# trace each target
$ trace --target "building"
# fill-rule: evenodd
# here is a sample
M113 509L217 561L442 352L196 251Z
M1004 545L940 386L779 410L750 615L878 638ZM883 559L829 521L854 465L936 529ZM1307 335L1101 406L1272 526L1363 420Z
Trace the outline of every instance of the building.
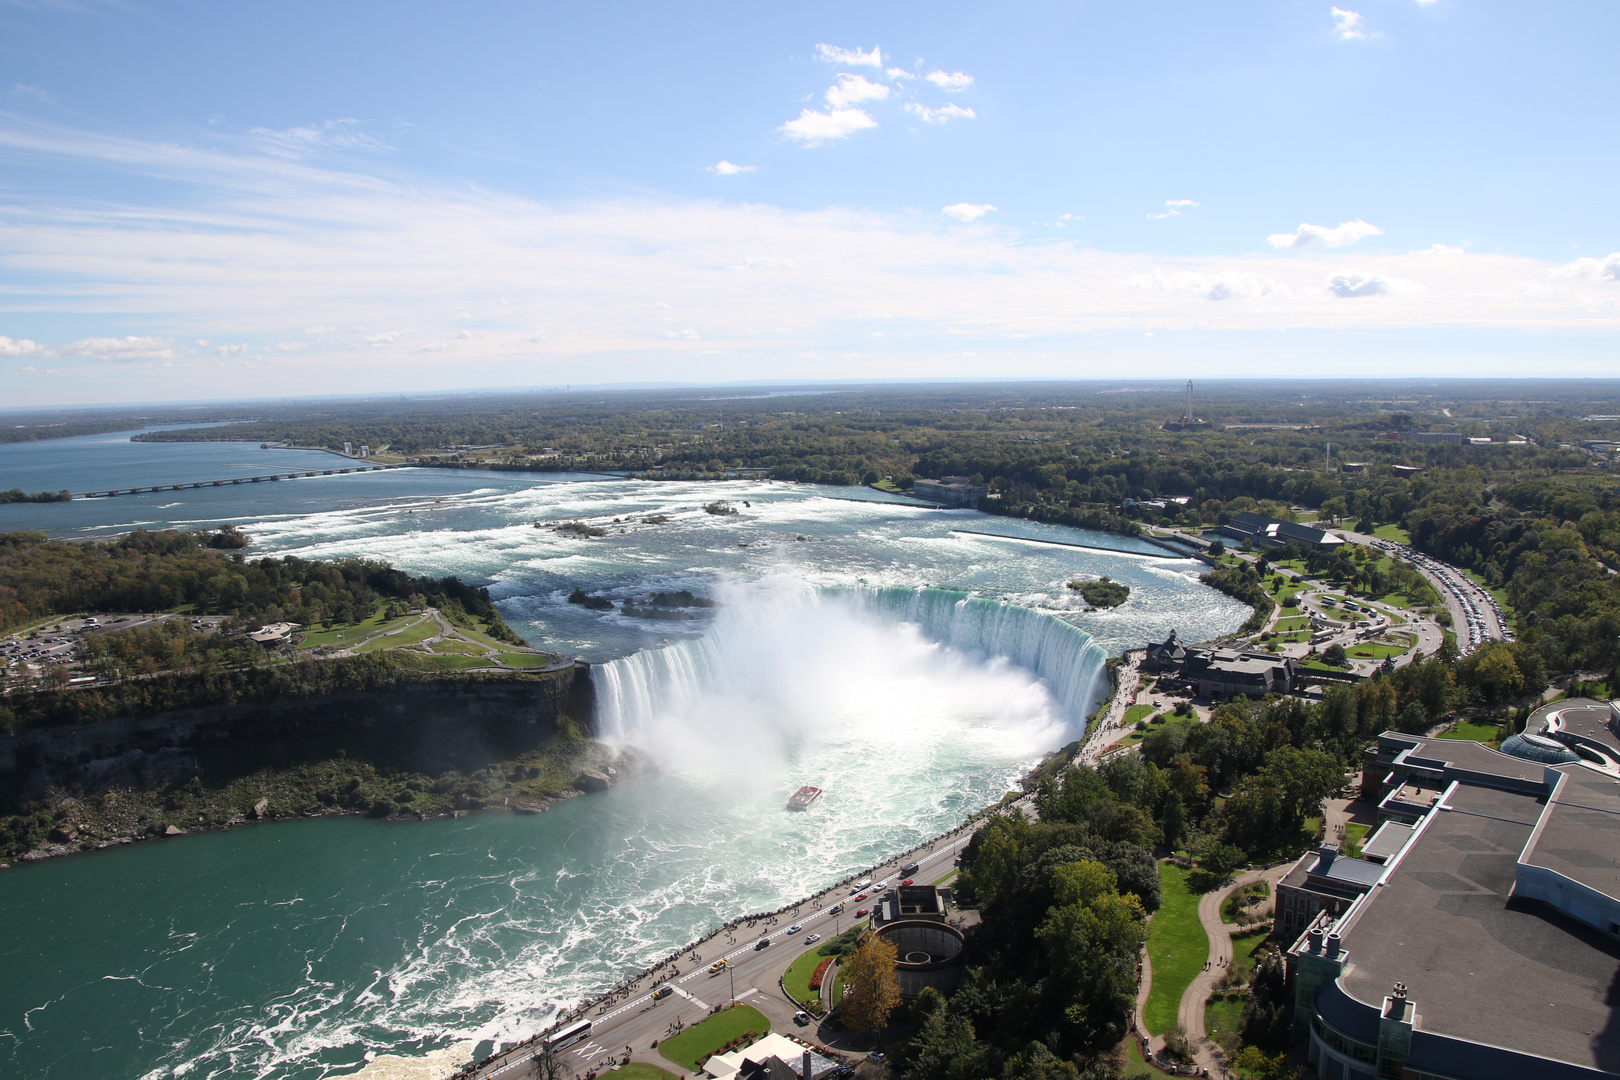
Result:
M299 624L280 622L263 626L258 630L247 635L249 639L262 645L271 646L286 644L290 642L293 633L301 628Z
M1378 848L1384 864L1365 863L1358 875L1363 887L1346 907L1324 906L1294 939L1286 954L1295 997L1294 1040L1319 1075L1336 1080L1484 1080L1521 1077L1554 1080L1620 1076L1620 777L1620 705L1577 700L1546 705L1530 718L1537 741L1505 741L1501 752L1477 743L1384 733L1367 761L1383 822L1367 849ZM1288 939L1302 925L1298 917L1284 922L1284 890L1279 888L1278 935ZM1309 885L1323 891L1341 854Z
M1408 432L1403 435L1405 440L1421 444L1462 444L1466 441L1464 435L1459 432Z
M1326 842L1316 850L1306 854L1278 884L1275 903L1274 935L1290 940L1295 939L1325 911L1336 917L1348 910L1351 904L1375 884L1384 872L1381 865L1341 856L1339 846Z
M1227 698L1241 696L1258 699L1274 693L1289 693L1300 684L1301 667L1295 660L1265 652L1201 646L1184 646L1173 630L1165 642L1146 645L1143 667L1150 671L1172 673L1192 684L1199 696Z
M977 508L981 500L988 496L987 486L971 484L969 478L957 476L947 476L937 480L918 479L914 481L913 495L918 498L940 503L948 506Z
M841 1068L840 1064L800 1042L777 1033L769 1033L749 1046L739 1050L713 1055L702 1067L707 1076L720 1080L809 1080L830 1075Z
M1218 527L1216 533L1240 541L1248 540L1255 547L1277 547L1293 541L1317 547L1326 548L1336 547L1345 543L1342 537L1308 525L1281 521L1253 513L1241 513L1234 516L1226 523Z
M918 919L944 923L947 913L947 907L941 890L933 886L919 885L902 885L887 891L882 895L874 909L874 924L878 926L901 920Z
M964 969L964 936L960 931L944 922L925 919L904 919L879 926L875 932L895 946L897 954L896 975L901 993L905 1000L912 1001L928 986L948 995L959 985Z

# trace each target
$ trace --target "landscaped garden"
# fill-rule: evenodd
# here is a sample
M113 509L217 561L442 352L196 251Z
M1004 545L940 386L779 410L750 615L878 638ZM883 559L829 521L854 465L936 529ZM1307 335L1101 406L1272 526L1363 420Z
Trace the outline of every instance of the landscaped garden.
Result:
M1499 724L1467 721L1460 721L1441 733L1439 738L1494 743L1502 737L1502 730Z
M724 1009L664 1040L657 1046L661 1055L688 1071L695 1071L713 1054L724 1051L749 1035L762 1036L770 1031L770 1023L762 1013L748 1005L737 1004Z
M1147 947L1152 971L1151 991L1143 1009L1143 1020L1150 1034L1161 1034L1175 1024L1181 997L1194 978L1201 972L1209 954L1209 942L1198 915L1199 896L1188 888L1189 871L1167 860L1159 864L1162 898L1161 906L1148 923Z

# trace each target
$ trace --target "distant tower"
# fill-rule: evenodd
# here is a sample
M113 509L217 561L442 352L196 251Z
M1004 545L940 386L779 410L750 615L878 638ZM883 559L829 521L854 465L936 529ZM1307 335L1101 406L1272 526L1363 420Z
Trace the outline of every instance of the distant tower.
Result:
M1331 443L1326 443L1325 466L1325 471L1331 471Z
M1193 423L1195 418L1193 396L1193 383L1189 379L1186 386L1187 401L1184 422L1189 423Z

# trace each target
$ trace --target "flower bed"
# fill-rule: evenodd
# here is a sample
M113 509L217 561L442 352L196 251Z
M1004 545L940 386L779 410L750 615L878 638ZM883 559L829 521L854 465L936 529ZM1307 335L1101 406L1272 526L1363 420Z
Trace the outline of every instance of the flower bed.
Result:
M819 963L811 977L809 983L810 990L819 992L822 986L826 972L833 963L833 957L828 957Z

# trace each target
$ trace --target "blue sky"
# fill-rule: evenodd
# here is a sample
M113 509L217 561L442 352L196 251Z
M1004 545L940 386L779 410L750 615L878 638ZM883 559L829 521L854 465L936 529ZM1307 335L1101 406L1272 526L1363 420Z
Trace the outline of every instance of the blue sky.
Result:
M824 5L789 12L770 5L155 4L0 0L0 385L16 405L108 401L602 382L876 377L1344 374L1614 374L1620 325L1620 211L1611 192L1620 150L1612 88L1620 3L1492 4L1461 0L1212 4Z

